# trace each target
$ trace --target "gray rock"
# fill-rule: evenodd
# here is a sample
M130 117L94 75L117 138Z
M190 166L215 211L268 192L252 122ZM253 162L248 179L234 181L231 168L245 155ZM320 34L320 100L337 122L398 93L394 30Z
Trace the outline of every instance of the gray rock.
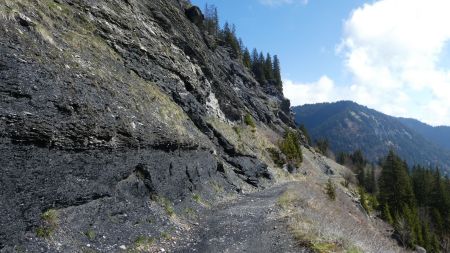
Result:
M415 249L416 252L419 253L426 253L427 252L426 249L422 248L424 247L416 246Z
M207 121L212 118L226 122L240 121L243 115L250 113L254 119L278 132L293 122L280 91L267 92L240 63L232 58L225 47L213 47L205 41L205 35L193 23L200 22L200 10L193 9L193 15L185 14L185 4L175 0L148 1L144 0L108 1L58 0L51 9L44 3L33 5L12 3L19 16L15 19L0 19L0 153L0 252L10 252L13 247L34 251L55 252L58 246L36 236L36 232L49 224L41 215L50 209L58 214L58 227L54 228L51 235L63 245L59 251L71 252L82 250L87 244L104 252L116 245L130 245L139 235L152 234L156 237L159 230L173 226L158 201L164 198L164 206L174 202L174 212L182 210L191 202L193 192L201 194L203 199L213 201L218 195L210 186L212 181L223 189L224 194L237 191L244 183L260 188L262 183L273 179L266 165L255 158L241 153ZM217 107L207 106L210 97L217 99ZM92 229L97 238L90 240L85 234ZM225 165L233 168L234 175L225 172ZM0 9L7 8L1 2Z
M199 7L195 6L193 6L185 10L186 15L190 21L197 25L201 25L204 19L204 16L201 11Z

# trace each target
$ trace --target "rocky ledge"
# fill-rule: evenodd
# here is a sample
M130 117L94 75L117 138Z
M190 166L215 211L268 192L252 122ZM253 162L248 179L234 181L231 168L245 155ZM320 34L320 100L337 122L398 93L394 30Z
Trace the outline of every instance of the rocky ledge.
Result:
M169 0L92 1L88 0L7 0L0 2L0 134L0 251L67 252L96 250L102 252L121 250L136 242L159 237L164 233L188 228L190 219L173 218L196 208L205 208L208 202L217 201L228 195L260 188L272 182L273 177L263 149L258 149L261 135L273 142L285 127L293 126L288 102L279 92L258 83L240 61L231 57L230 49L201 30L201 12L185 1ZM244 115L250 115L257 124L250 132L242 122ZM249 138L242 137L241 130L253 136Z

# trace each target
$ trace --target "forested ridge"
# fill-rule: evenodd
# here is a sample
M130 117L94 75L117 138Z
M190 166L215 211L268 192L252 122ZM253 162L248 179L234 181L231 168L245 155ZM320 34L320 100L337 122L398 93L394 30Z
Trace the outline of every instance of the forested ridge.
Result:
M213 5L206 4L203 11L204 15L203 28L206 32L217 39L218 39L219 43L223 43L231 49L231 55L235 58L239 59L247 69L251 71L258 82L263 85L271 85L275 87L280 91L282 91L282 85L280 61L277 55L271 56L270 52L265 54L255 48L251 51L246 47L242 39L238 38L235 25L225 22L223 27L220 27L219 16L217 8Z
M388 155L378 164L369 164L361 151L357 150L351 154L341 153L336 157L338 162L351 168L355 174L356 180L360 186L361 205L369 212L376 212L379 216L394 227L395 231L394 236L403 246L413 248L417 245L424 247L429 252L450 252L450 179L442 175L438 168L429 168L421 166L409 167L394 151L390 151ZM349 175L348 180L353 180Z

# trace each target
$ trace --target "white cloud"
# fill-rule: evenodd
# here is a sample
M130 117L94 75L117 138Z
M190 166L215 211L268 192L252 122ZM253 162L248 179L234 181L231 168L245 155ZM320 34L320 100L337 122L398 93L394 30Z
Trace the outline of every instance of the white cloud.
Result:
M264 5L273 6L283 5L286 4L292 4L299 3L303 5L304 5L308 4L309 0L259 0L260 3Z
M347 86L334 86L333 90L338 94L343 94L346 99L350 99L391 115L417 118L433 125L445 124L450 126L450 70L439 66L440 58L444 56L444 49L450 38L450 16L448 12L450 8L450 0L381 0L370 4L366 4L354 10L344 24L344 32L342 42L338 47L338 52L344 59L345 70L351 75L351 83ZM321 89L317 84L309 84L308 88L302 87L303 90ZM300 103L315 101L314 94L310 98L302 97L305 101ZM330 93L326 99L331 100L336 96ZM317 92L328 94L328 89Z
M291 105L296 105L309 103L328 102L334 102L340 100L339 93L338 89L330 78L326 76L322 76L317 82L309 83L295 83L290 80L283 80L284 85L283 86L284 95L291 100Z

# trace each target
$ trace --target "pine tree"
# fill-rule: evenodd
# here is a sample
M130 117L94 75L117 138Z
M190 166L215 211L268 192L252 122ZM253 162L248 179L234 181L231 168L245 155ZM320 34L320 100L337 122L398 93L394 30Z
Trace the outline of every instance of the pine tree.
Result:
M423 238L421 246L423 246L427 251L431 251L432 244L431 246L432 241L430 229L428 223L425 222L422 226L422 238Z
M394 220L392 216L388 205L386 204L383 205L382 214L382 218L387 222L392 225L394 224Z
M365 211L366 209L366 211L369 215L371 211L369 206L367 202L368 202L367 196L365 195L367 195L362 187L360 187L359 190L360 200L361 206L362 206Z
M361 150L359 149L355 151L351 156L352 161L355 166L362 168L366 166L367 162L365 159L363 154Z
M438 239L436 235L437 234L433 234L431 240L430 246L431 248L430 252L440 252L440 244Z
M339 164L347 166L350 168L351 166L351 162L350 155L344 152L339 152L337 156L336 160Z
M217 8L213 5L211 5L205 4L204 15L205 16L204 23L204 27L206 31L207 32L212 35L217 36L218 36L219 30L220 30L219 25L219 20Z
M241 48L239 44L239 42L236 36L236 32L235 25L230 26L228 22L226 22L223 29L221 33L221 38L231 49L231 54L234 58L238 58L241 54Z
M275 86L276 86L278 90L282 91L282 84L281 73L280 62L277 55L275 55L273 59L273 71L275 82Z
M255 68L258 63L258 58L259 54L256 48L255 47L252 51L251 58L252 68ZM253 71L254 73L254 70Z
M220 30L220 26L218 12L217 8L214 5L213 18L213 26L214 24L213 32L214 30L214 35L218 36L219 30Z
M320 153L324 155L327 155L329 147L329 143L327 139L318 139L320 140L316 140L316 145Z
M266 80L265 64L265 60L264 55L261 51L258 57L258 60L260 67L262 71L263 80Z
M392 151L390 151L383 164L383 169L381 174L379 186L380 186L380 200L382 204L387 204L390 208L390 213L395 213L402 214L405 207L410 208L414 207L415 199L407 169L404 162Z
M299 139L299 136L297 132L289 130L287 130L282 141L279 144L280 151L285 155L289 163L294 165L299 167L301 163L303 158L302 152Z
M305 125L303 124L302 123L299 127L300 131L302 132L306 139L308 145L311 145L312 141L311 142L311 138Z
M252 62L249 50L247 49L249 48L245 48L244 50L243 57L243 63L246 68L251 70L252 64Z
M373 166L369 166L368 169L368 173L367 171L365 182L366 180L366 190L370 193L375 194L377 191L377 187L375 173L375 167Z
M273 81L274 77L273 69L272 58L268 52L267 54L264 65L265 79L269 81Z
M332 179L328 179L328 181L326 185L326 192L330 200L334 201L336 198L336 188L332 181L330 180Z
M262 53L258 53L258 52L255 48L252 52L252 71L254 75L256 80L260 83L264 83L265 79L263 65L264 61L260 59L260 55L262 55Z

